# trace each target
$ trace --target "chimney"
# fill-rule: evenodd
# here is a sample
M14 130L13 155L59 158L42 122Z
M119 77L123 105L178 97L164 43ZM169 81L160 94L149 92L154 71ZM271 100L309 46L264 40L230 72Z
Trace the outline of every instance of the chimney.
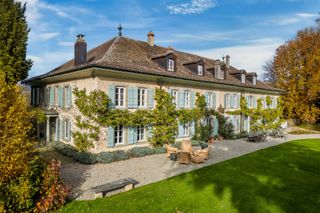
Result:
M226 55L226 68L229 69L230 65L230 56L228 55Z
M84 38L84 35L82 34L78 34L74 49L74 62L76 66L79 65L83 64L87 62L87 44Z
M154 47L154 38L155 34L151 31L147 34L148 40L148 45L152 47Z

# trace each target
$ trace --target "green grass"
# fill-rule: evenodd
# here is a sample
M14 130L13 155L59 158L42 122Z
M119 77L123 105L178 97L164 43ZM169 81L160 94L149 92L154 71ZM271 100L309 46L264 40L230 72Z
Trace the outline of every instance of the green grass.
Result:
M178 210L185 213L188 212L239 212L243 213L252 212L319 212L320 202L320 139L308 139L295 141L262 150L224 162L177 176L152 184L137 188L131 191L106 198L99 199L91 201L72 201L59 211L66 212L75 212L79 213L84 212L149 212L170 212L174 213Z

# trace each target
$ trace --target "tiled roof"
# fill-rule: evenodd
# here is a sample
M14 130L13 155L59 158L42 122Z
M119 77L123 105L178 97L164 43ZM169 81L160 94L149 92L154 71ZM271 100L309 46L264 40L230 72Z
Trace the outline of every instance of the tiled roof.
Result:
M214 72L205 70L204 75L202 76L197 75L191 71L185 64L189 62L196 62L203 58L205 66L208 70L218 64L222 65L222 69L226 69L222 61L207 58L175 50L171 48L166 48L156 45L154 47L149 46L147 42L140 41L121 36L118 36L88 51L87 55L88 63L76 66L75 67L73 59L45 74L41 76L37 76L25 81L30 81L55 75L75 69L79 70L79 69L88 67L88 65L97 65L95 66L124 70L129 72L132 71L142 73L182 78L186 79L203 81L221 83L271 90L278 91L282 91L271 86L259 81L254 85L248 81L244 84L239 81L238 79L231 75L227 75L225 80L220 80L213 77ZM162 66L154 59L164 57L172 53L176 56L176 72L168 72L165 67ZM234 67L230 66L226 73L236 73L240 71Z

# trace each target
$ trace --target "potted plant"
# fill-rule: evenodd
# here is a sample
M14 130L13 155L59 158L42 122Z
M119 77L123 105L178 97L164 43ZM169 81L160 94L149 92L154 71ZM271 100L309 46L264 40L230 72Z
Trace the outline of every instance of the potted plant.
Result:
M208 139L208 144L213 144L214 142L214 137L210 136Z

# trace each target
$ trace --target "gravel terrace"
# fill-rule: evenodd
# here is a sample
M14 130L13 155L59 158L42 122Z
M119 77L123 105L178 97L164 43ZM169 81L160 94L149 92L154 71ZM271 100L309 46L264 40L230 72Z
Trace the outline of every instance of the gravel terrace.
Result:
M268 138L267 142L255 143L246 142L244 139L234 140L224 140L210 145L209 159L204 164L198 164L182 165L177 162L171 161L166 158L165 154L151 155L138 158L133 158L128 160L115 162L108 164L83 165L79 163L73 163L62 165L62 177L66 183L72 187L71 199L84 200L94 199L94 193L90 190L92 187L121 179L130 177L139 181L138 187L165 179L179 174L184 173L206 166L210 165L230 159L258 150L277 145L287 142L291 140L306 138L320 138L320 134L312 134L310 135L289 135L287 140Z

